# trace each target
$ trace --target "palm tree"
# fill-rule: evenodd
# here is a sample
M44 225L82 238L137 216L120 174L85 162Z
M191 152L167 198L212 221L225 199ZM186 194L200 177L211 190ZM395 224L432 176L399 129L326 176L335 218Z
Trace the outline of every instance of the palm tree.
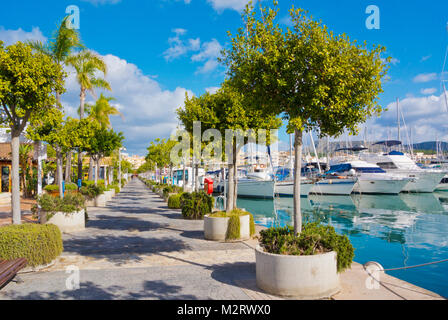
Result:
M111 129L110 116L119 115L123 118L122 112L121 114L116 107L110 104L111 101L115 101L116 99L112 97L105 97L102 93L99 98L94 105L87 104L85 107L85 111L91 119L95 120L100 124L102 128ZM77 111L80 112L80 109Z
M72 28L67 28L67 22L70 16L66 16L62 21L50 42L45 44L39 41L29 41L28 43L36 50L48 55L57 63L62 66L66 65L69 58L74 50L83 48L78 31ZM69 180L71 168L71 152L68 152L67 155L65 180ZM59 106L61 105L61 98L59 93L55 93Z
M66 62L75 69L77 82L80 86L80 111L79 113L81 121L84 118L86 94L88 90L94 97L95 95L94 89L98 88L103 89L111 90L110 84L105 80L97 76L98 72L101 72L105 76L107 72L107 67L105 62L100 56L89 50L83 50L75 55L67 58ZM79 152L78 157L78 180L82 178L82 156Z

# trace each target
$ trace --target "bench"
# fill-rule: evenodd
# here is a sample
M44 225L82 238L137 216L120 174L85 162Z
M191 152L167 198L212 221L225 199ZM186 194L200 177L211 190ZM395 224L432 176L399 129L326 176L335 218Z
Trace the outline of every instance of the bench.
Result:
M0 260L0 289L16 276L17 273L27 265L27 260L23 258L17 258L19 259L9 260Z

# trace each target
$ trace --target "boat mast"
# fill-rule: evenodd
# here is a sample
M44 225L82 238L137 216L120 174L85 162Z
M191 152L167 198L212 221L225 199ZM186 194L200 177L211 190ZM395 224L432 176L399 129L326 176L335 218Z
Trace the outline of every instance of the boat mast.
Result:
M309 131L311 142L311 143L313 147L313 151L314 151L317 162L319 173L320 175L322 172L320 164L319 157L317 153L316 146L315 148L314 140L312 136L312 132L310 131Z
M400 113L399 102L399 98L397 98L397 124L398 134L397 138L398 136L398 141L401 141L400 128L401 121L400 120ZM401 146L400 144L399 149L401 152Z

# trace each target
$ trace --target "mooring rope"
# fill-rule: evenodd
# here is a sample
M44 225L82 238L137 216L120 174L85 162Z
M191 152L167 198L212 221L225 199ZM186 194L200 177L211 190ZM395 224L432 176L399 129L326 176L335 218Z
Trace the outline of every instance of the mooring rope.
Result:
M426 263L412 266L400 267L396 268L392 268L384 269L384 268L377 271L392 271L409 269L413 268L422 267L430 265L439 264L439 263L448 262L448 259L444 259L439 261L431 262ZM363 265L364 269L366 269L366 265Z

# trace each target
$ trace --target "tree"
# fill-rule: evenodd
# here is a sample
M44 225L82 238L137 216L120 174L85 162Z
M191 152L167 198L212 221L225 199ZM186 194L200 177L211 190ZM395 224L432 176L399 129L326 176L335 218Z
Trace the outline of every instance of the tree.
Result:
M366 44L360 45L355 41L351 41L345 34L336 36L323 24L315 21L302 10L293 7L289 12L293 26L285 30L281 29L275 19L278 13L277 2L274 0L274 8L260 8L261 13L259 18L250 2L243 15L245 26L239 29L235 36L230 35L232 44L231 48L225 51L223 62L228 66L228 76L232 82L240 91L245 93L251 107L258 108L263 112L281 115L287 121L289 133L295 132L294 197L294 225L296 234L301 233L300 190L300 180L302 149L302 131L316 130L320 135L337 136L347 130L352 133L357 133L357 125L373 115L379 115L383 109L378 104L378 96L382 91L382 81L387 71L387 66L381 56L385 48L375 45L370 51Z
M227 128L234 131L239 130L245 133L244 137L240 140L233 136L231 141L225 141L226 144L232 148L232 157L229 162L229 194L226 207L228 212L232 211L236 207L237 191L237 170L236 166L238 154L243 146L248 143L250 138L248 134L249 129L253 130L253 134L252 138L256 140L258 130L262 129L266 130L266 137L267 141L259 141L269 143L270 141L270 129L278 129L281 125L281 120L272 114L264 115L258 110L254 108L246 108L243 100L244 96L232 87L229 82L225 82L219 90L214 94L207 93L199 97L186 98L184 110L181 108L177 110L178 117L189 133L193 134L193 125L195 121L201 121L201 134L209 129L216 129L221 133L221 137L225 137Z
M39 117L34 117L27 131L29 136L34 140L37 140L47 142L56 152L56 180L59 186L60 197L63 197L63 189L62 185L63 181L63 154L71 150L78 144L77 140L76 129L77 124L75 119L68 118L68 119L64 121L62 112L56 108L49 109L46 114Z
M176 141L157 138L153 141L151 143L147 150L148 150L148 154L145 158L146 162L148 163L156 169L164 167L162 168L170 167L170 177L172 174L172 163L170 157L171 149L176 145Z
M108 130L104 128L97 128L93 133L92 137L87 145L83 147L83 151L86 151L96 163L95 184L97 186L98 182L100 160L104 157L110 156L114 150L116 150L122 146L122 142L124 138L122 132L117 133L112 130Z
M1 117L4 122L8 123L11 129L12 165L12 206L13 224L21 224L20 195L19 168L19 138L32 115L36 113L43 113L58 103L53 93L61 94L65 91L63 86L65 74L60 66L49 57L41 52L33 52L32 47L19 42L13 45L9 46L5 49L2 42L0 40L0 95Z
M107 65L101 57L89 50L84 50L66 59L66 63L74 68L76 72L76 77L77 81L80 86L80 120L84 119L84 110L87 90L94 96L94 89L99 88L111 90L110 84L102 78L98 77L99 72L105 76L107 73ZM82 157L80 153L78 156L78 179L82 179Z
M102 128L111 129L110 116L114 115L118 115L123 116L116 107L111 105L110 102L116 99L112 97L105 97L102 93L99 98L94 105L86 105L86 110L85 110L88 114L90 118L94 119L96 121L100 124Z
M53 61L63 67L67 60L74 50L83 48L78 31L76 29L67 27L67 21L71 17L67 16L62 21L50 42L44 44L39 41L30 41L29 43L34 49L47 55L53 59ZM70 180L71 164L71 152L67 153L65 180ZM59 104L61 103L60 94L56 92L56 98Z
M32 156L33 146L29 144L21 144L19 148L19 162L21 170L21 174L22 173L20 177L22 181L21 181L23 193L25 197L29 197L31 195L28 193L27 182L27 176L29 172L30 166L30 161L32 161Z

